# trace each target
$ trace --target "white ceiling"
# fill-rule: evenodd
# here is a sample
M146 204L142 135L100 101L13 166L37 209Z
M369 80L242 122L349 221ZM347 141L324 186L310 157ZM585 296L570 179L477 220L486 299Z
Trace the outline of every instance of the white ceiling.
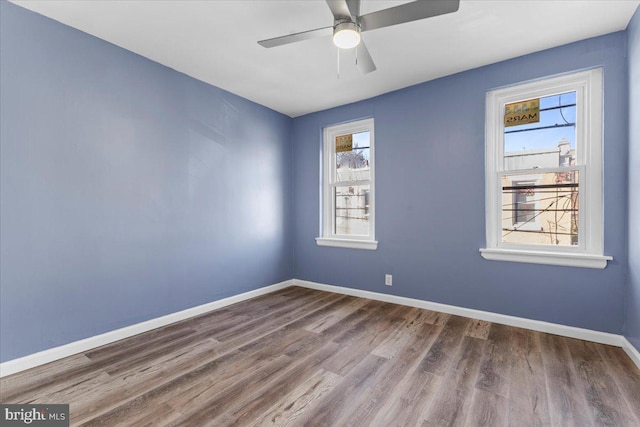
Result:
M259 40L331 25L333 18L324 0L229 0L137 0L115 1L111 0L27 1L15 0L14 3L86 32L184 73L293 117L353 102L454 73L590 37L625 29L640 0L461 0L459 12L363 33L363 37L378 69L367 75L360 75L353 64L353 55L346 51L341 54L339 79L337 75L337 54L330 37L304 41L294 44L267 49L256 44ZM362 14L407 2L405 1L362 0Z

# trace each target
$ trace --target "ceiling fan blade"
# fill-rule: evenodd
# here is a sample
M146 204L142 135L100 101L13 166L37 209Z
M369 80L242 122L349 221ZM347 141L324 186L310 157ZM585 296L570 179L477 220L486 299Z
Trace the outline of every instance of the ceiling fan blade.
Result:
M350 10L346 0L325 0L330 9L333 15L336 20L346 19L350 19L352 18Z
M363 40L361 40L357 47L357 67L361 74L367 74L377 69L370 54Z
M454 12L459 9L459 0L419 0L364 15L358 18L361 27L361 31L366 31L427 18Z
M352 17L358 17L360 14L360 8L361 0L346 0L347 5Z
M274 38L258 41L258 44L266 48L269 48L300 41L314 38L332 35L333 31L333 26L328 26L330 27L325 27L307 31Z

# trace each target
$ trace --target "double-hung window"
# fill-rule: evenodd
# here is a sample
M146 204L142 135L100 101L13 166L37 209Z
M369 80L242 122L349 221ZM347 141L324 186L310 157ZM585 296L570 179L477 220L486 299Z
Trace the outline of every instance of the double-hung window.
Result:
M322 178L322 207L321 211L322 221L321 237L316 239L318 245L375 250L378 246L375 237L375 201L374 178L374 119L366 119L324 128L323 137Z
M489 91L486 101L486 231L487 247L480 250L485 259L598 268L604 268L611 257L603 256L602 175L602 69L600 68Z

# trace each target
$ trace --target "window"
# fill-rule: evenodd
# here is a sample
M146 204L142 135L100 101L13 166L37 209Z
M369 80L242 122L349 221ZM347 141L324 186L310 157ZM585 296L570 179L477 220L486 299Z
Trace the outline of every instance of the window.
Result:
M539 221L536 212L538 211L537 206L537 201L535 191L537 180L535 181L513 181L511 190L513 200L511 205L507 204L502 205L507 207L506 209L503 207L503 211L511 212L512 228L513 231L519 231L524 229L536 231L539 227Z
M375 250L378 243L375 239L374 215L375 209L374 170L374 123L373 118L324 128L323 136L322 199L322 226L321 237L316 239L318 245Z
M486 229L487 247L480 250L485 259L598 268L604 268L611 257L603 255L602 178L602 69L589 70L487 92L486 111Z

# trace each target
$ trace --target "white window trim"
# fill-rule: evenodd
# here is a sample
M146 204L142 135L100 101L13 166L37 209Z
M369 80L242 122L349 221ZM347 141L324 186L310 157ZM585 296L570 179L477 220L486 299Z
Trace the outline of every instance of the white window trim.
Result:
M495 260L603 269L612 257L603 255L602 155L603 111L602 68L584 71L489 91L486 98L486 241L487 247L479 249L484 259ZM538 98L576 90L576 118L579 123L585 123L589 126L578 126L578 132L585 132L577 135L577 168L580 172L579 189L580 219L578 247L560 247L552 245L536 245L505 243L501 242L501 191L499 178L504 171L504 143L503 108L505 104L526 99ZM508 171L516 175L520 171ZM523 174L532 172L525 169ZM539 169L535 173L545 173Z
M321 236L316 239L316 245L358 249L376 250L378 243L375 239L375 151L374 118L361 120L327 127L323 130L322 170L321 191L322 196L321 219ZM337 235L333 233L334 226L333 221L333 184L329 178L335 175L335 162L333 158L335 151L335 137L339 135L359 133L359 132L370 131L369 163L370 171L369 216L369 236L355 236Z
M318 246L327 246L347 248L358 249L373 250L377 249L378 242L373 240L359 240L353 239L331 238L319 237L315 239Z

